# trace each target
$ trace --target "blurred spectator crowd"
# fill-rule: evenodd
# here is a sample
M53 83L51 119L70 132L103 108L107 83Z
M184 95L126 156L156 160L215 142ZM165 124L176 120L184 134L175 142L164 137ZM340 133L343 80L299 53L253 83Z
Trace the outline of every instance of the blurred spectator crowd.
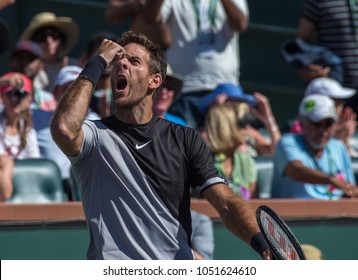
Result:
M334 6L337 1L304 0L296 37L282 43L282 58L297 70L297 74L306 84L299 107L292 108L292 119L286 120L287 127L279 127L268 96L259 92L247 93L240 83L240 34L248 28L250 15L247 0L225 0L219 1L191 0L108 0L104 14L107 21L114 25L129 20L132 31L143 33L159 45L166 55L168 63L167 76L155 98L153 115L195 129L203 137L212 153L219 175L223 177L232 190L245 199L265 198L337 199L358 197L354 165L358 152L356 140L357 115L358 61L357 7L349 1L340 4L340 10ZM73 18L47 11L43 11L34 15L17 39L16 45L9 49L11 35L6 21L0 19L0 54L9 58L8 71L0 71L0 201L10 201L14 194L13 175L17 160L39 158L49 159L58 165L66 201L80 200L80 194L75 195L76 184L71 174L70 162L53 141L50 132L50 123L58 102L70 84L78 77L87 61L95 54L103 39L115 40L122 34L115 34L107 30L95 30L86 42L86 46L78 57L71 56L71 52L78 42L79 34L87 26L80 26ZM94 92L87 115L87 119L96 120L114 113L109 65L101 77ZM269 171L265 168L266 179L262 180L258 159L265 159L272 164ZM16 5L16 1L2 1L0 8L5 10L11 5Z

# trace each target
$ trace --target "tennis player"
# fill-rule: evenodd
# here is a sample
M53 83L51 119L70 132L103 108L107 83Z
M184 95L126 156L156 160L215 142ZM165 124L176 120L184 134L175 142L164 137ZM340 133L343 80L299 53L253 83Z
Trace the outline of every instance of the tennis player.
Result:
M225 225L235 234L259 253L263 259L271 259L268 247L261 233L250 205L235 195L218 175L206 144L195 130L153 116L152 110L153 98L165 78L166 72L166 60L159 47L140 34L125 32L117 43L104 39L95 56L88 61L80 75L63 96L54 115L51 128L53 138L71 162L74 175L81 189L83 206L90 233L90 242L87 254L87 259L194 259L191 244L190 186L197 189L218 211ZM86 112L95 86L102 72L109 64L113 65L111 76L111 83L116 110L114 115L97 121L85 120Z

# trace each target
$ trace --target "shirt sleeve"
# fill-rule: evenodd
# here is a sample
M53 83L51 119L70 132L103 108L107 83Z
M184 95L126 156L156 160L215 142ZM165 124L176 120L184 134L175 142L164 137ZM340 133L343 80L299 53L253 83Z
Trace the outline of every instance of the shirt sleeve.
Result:
M83 134L83 140L81 149L78 155L74 156L68 156L68 157L72 164L76 164L83 160L86 156L98 142L98 133L95 125L93 121L87 120L85 120L82 126Z
M252 183L257 181L257 170L254 159L253 158L248 156L248 165L252 168L248 169L250 170L249 175L249 183Z
M225 182L223 178L219 177L217 169L216 169L212 155L209 149L199 133L196 131L191 129L191 131L186 140L187 153L189 160L189 171L190 185L197 189L200 192L208 187L216 184Z
M288 163L295 160L300 160L298 161L304 162L304 159L302 159L302 151L299 146L298 146L294 136L290 134L287 134L282 137L277 146L276 152L274 157L274 161L275 167L278 173L282 176L285 169Z

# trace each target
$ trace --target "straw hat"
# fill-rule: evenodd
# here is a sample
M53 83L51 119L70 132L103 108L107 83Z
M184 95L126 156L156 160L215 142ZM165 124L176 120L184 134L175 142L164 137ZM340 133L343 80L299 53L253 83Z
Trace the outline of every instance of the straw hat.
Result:
M24 30L20 37L21 40L31 40L36 31L38 31L40 28L48 26L57 28L65 34L66 38L66 43L63 47L62 54L68 54L72 50L76 43L78 39L78 26L76 22L74 22L72 18L66 17L57 17L54 13L48 12L43 12L34 16L30 22L29 26Z
M0 20L0 54L2 54L8 48L10 37L10 33L7 24L1 18Z

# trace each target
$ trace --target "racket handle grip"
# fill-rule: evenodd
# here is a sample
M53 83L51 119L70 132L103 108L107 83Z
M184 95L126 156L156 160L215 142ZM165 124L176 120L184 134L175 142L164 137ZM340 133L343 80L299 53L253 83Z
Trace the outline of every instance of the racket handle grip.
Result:
M269 247L262 233L260 232L259 232L251 238L250 244L253 249L261 256L263 255L261 254L269 248Z

